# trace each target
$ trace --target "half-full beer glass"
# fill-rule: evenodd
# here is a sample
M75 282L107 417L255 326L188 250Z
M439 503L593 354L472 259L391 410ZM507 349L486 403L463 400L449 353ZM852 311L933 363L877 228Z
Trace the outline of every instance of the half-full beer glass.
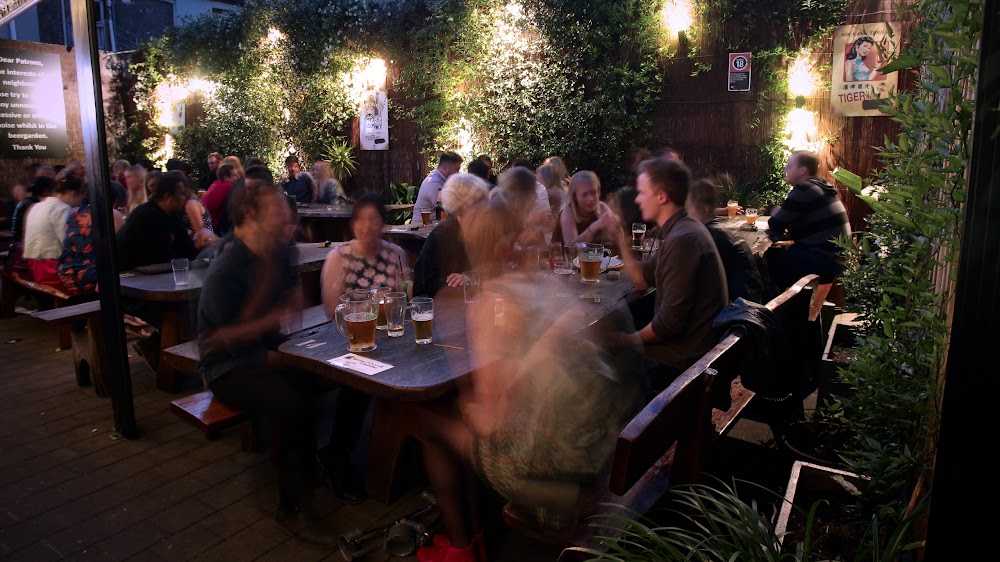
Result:
M429 297L414 297L411 301L411 319L414 325L415 341L418 344L428 344L432 343L432 327L434 315L433 308L433 299Z
M405 314L407 305L407 294L404 292L394 292L387 292L384 298L384 307L386 315L389 337L399 337L403 335L404 329Z
M378 314L378 306L377 293L373 291L353 291L342 296L335 312L335 320L339 330L349 339L349 351L355 353L372 351L377 347L375 343L376 322Z

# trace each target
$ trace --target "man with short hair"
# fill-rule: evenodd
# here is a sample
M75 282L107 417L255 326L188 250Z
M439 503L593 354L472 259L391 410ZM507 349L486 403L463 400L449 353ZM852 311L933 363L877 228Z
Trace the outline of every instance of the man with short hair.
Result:
M206 160L208 168L208 173L202 177L199 183L199 189L206 191L210 188L213 183L218 180L217 173L218 168L221 164L223 159L222 153L214 152L209 154Z
M846 210L836 189L823 179L818 177L819 159L816 154L800 150L790 157L785 167L786 181L794 187L783 202L772 214L768 221L769 235L775 243L765 254L771 275L778 291L784 291L804 275L813 274L819 275L821 283L828 283L841 276L846 268L843 252L834 242L838 237L852 235Z
M655 301L652 320L637 332L620 336L619 345L645 345L645 354L665 366L654 383L654 387L663 387L675 376L687 368L717 343L718 335L712 327L713 320L729 302L724 268L712 238L702 223L688 216L685 207L691 177L688 168L680 161L657 158L642 162L639 167L636 202L640 208L642 219L657 224L660 249L645 263L638 262L630 252L622 252L626 272L637 289L642 290L655 285ZM619 247L627 247L623 232Z
M440 155L438 166L428 174L422 182L418 192L411 223L418 224L421 211L434 210L439 199L439 194L447 178L453 174L459 172L463 160L461 156L454 152L446 151Z
M299 160L296 155L290 155L285 160L285 164L287 172L287 177L282 183L282 187L284 191L295 199L297 203L306 204L313 202L313 179L308 173L301 172Z
M120 270L126 270L139 266L166 263L176 258L194 258L197 252L194 245L181 219L185 207L186 197L185 180L180 172L172 171L160 175L149 201L138 206L128 216L125 223L116 235Z

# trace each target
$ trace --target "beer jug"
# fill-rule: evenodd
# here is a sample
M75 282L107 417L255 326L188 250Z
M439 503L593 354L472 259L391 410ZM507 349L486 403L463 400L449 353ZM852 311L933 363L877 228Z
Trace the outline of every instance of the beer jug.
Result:
M343 294L335 311L335 320L340 331L349 341L349 351L355 353L372 351L377 347L375 343L376 323L378 316L378 292L373 290L354 290Z

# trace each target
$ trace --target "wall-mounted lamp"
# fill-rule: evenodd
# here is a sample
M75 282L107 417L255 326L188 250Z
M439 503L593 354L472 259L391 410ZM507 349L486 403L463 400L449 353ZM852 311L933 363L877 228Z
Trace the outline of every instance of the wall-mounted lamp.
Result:
M793 61L788 70L788 89L790 94L794 96L803 98L813 93L816 89L816 79L814 71L814 64L811 57L811 53L807 51L802 51ZM802 106L797 104L798 108Z
M678 33L678 37L680 41L687 41L684 32L690 28L693 22L692 9L690 0L665 0L664 5L661 12L664 24L668 30Z
M807 150L817 153L822 147L822 141L819 137L816 121L816 113L803 108L796 108L791 111L786 118L784 133L785 138L782 142L790 151Z

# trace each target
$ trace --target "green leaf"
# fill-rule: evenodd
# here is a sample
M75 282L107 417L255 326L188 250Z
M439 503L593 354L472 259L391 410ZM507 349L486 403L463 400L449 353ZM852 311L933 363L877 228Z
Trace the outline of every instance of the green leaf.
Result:
M903 55L892 61L883 67L879 68L879 72L886 74L906 69L918 67L921 61L914 56L910 55Z
M862 178L856 174L842 168L838 168L831 172L831 174L836 180L841 182L853 191L860 191L862 188Z

